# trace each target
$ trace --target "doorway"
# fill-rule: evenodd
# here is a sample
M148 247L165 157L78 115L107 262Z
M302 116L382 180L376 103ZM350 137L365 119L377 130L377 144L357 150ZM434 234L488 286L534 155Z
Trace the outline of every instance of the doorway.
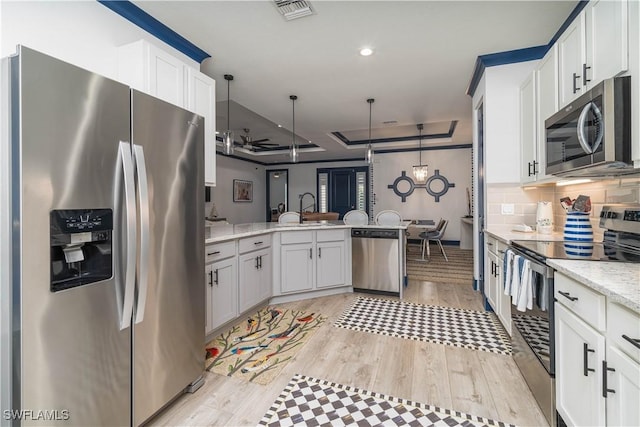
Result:
M356 209L362 210L368 213L369 200L369 194L368 190L369 182L369 167L352 167L350 168L326 168L317 170L317 194L319 195L318 206L319 212L337 212L339 215L339 219L342 219L345 213L351 210Z
M281 169L277 170L266 170L266 222L277 222L280 214L288 211L288 169Z

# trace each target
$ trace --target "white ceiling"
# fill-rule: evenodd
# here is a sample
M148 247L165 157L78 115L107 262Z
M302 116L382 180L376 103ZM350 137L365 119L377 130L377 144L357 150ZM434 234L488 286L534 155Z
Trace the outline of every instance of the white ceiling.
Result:
M375 98L372 108L372 138L394 126L402 128L401 134L418 123L433 124L436 129L457 120L452 138L423 140L423 145L470 143L472 139L471 120L471 98L465 94L478 55L493 53L547 44L575 6L577 1L312 1L313 15L290 21L285 20L271 1L166 1L136 1L135 4L213 56L203 62L201 70L217 80L217 130L226 131L227 82L223 74L235 75L230 87L230 99L240 105L230 111L231 127L238 141L244 127L250 128L254 140L266 138L286 146L291 143L292 105L289 95L295 94L295 124L297 137L311 141L326 151L301 152L300 161L355 158L364 157L365 144L351 149L330 134L335 131L368 136L369 108L366 98ZM287 154L259 155L237 152L241 156L267 163L287 162ZM361 57L357 51L366 45L374 49L373 56ZM417 147L418 141L385 144L394 147Z

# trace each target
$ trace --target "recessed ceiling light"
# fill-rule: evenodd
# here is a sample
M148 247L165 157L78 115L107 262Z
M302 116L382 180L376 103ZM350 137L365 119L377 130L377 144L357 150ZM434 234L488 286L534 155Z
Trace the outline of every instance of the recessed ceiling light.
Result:
M369 56L373 54L373 50L371 48L365 47L360 50L360 55L365 56Z
M278 124L277 126L278 128L282 128L282 125Z
M218 131L216 131L215 134L217 135L221 132Z

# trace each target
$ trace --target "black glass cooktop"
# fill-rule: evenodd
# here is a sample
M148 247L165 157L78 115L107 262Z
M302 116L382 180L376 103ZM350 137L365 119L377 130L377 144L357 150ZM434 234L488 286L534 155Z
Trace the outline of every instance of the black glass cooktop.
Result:
M600 261L640 262L640 250L616 246L601 242L548 241L516 240L511 242L513 246L526 254L533 255L543 259L574 259Z

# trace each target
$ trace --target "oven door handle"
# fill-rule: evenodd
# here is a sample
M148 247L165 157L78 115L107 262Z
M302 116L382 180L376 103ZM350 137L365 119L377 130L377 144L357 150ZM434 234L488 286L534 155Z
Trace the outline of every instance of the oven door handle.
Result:
M583 108L580 114L577 125L577 132L578 140L585 153L589 154L593 154L601 144L603 138L604 128L602 121L602 113L595 103L591 102ZM587 116L590 110L592 110L595 116L595 120L598 132L594 141L593 144L588 144L585 127Z

